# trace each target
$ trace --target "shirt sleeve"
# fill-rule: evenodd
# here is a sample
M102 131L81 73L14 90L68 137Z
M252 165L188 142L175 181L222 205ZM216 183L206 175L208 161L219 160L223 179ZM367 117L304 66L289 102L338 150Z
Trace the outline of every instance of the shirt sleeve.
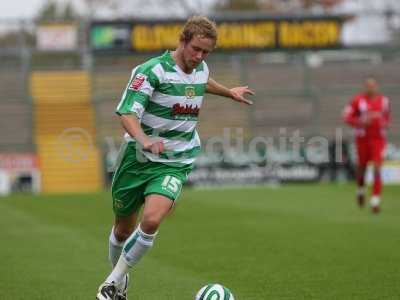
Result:
M117 107L116 113L120 115L129 114L134 114L140 119L142 116L154 91L159 85L159 81L157 77L149 67L143 67L139 66L139 67L133 70L132 75Z
M360 114L358 110L358 104L357 106L358 100L357 102L357 97L354 97L351 102L347 105L346 106L343 112L343 118L344 122L353 127L357 127L360 126Z
M210 76L210 72L207 64L204 60L203 62L203 66L205 74L206 74L207 80L207 82Z

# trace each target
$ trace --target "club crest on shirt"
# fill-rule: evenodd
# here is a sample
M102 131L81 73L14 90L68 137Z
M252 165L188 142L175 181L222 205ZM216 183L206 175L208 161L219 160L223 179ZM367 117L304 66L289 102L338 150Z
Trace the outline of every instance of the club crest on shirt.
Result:
M136 91L138 91L143 84L146 79L146 76L142 74L138 73L135 77L131 82L128 89Z
M196 96L195 89L193 86L189 86L185 87L185 95L187 99L192 99Z

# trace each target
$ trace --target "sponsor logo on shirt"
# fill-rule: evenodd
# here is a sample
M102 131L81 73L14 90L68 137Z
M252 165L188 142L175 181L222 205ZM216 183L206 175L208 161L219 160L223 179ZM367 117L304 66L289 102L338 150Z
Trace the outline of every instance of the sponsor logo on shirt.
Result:
M137 74L130 84L128 89L136 91L138 91L143 84L146 79L146 76L142 74L138 73L140 74Z
M177 103L173 105L172 110L172 116L183 115L198 116L199 114L199 108L197 105L193 106L194 105L182 105L179 103Z

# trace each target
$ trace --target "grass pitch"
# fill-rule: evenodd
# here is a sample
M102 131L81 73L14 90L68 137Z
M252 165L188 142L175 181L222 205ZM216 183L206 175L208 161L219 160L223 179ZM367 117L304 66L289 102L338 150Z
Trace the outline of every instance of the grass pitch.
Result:
M382 215L373 216L368 209L359 210L353 201L355 188L350 185L291 185L278 188L257 188L222 190L185 190L175 211L162 226L154 247L135 269L129 298L136 300L192 300L197 290L206 283L219 282L232 290L237 300L302 299L340 299L381 300L400 299L400 187L385 187ZM110 269L107 259L108 237L113 217L109 193L82 195L35 196L17 195L0 199L0 287L2 300L95 299L96 290Z

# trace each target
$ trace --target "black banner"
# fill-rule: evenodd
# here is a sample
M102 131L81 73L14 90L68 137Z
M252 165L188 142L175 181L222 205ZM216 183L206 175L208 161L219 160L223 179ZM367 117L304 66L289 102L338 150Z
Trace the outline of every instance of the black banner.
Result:
M316 182L320 180L321 176L320 168L318 166L306 164L293 164L291 165L268 165L264 167L255 166L237 167L227 167L215 166L210 168L198 167L191 172L188 179L188 185L201 186L220 186L241 185L258 184L296 182Z
M338 48L342 46L341 37L342 27L344 18L337 16L333 17L307 17L285 18L273 18L269 17L252 19L217 19L218 35L217 50L233 51L238 50L311 49L323 49ZM162 20L149 22L140 21L136 22L117 21L109 22L93 22L90 27L89 37L90 41L90 46L93 51L104 51L157 52L167 49L174 49L178 44L178 37L185 20Z

